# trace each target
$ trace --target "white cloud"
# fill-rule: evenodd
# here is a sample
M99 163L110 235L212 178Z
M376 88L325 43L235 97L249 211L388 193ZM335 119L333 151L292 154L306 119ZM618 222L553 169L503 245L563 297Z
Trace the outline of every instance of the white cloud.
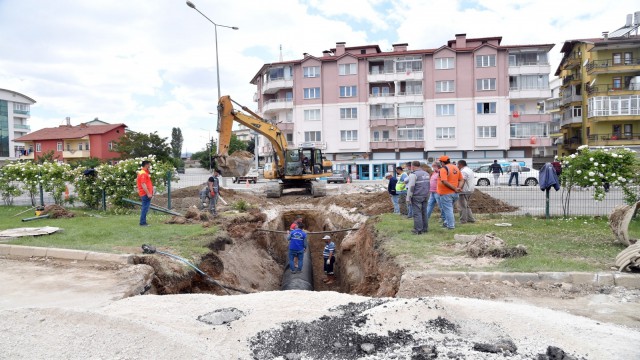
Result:
M142 0L131 2L104 0L80 1L0 0L0 41L3 45L0 60L0 87L17 91L35 99L31 120L32 129L60 125L68 115L75 124L98 117L111 123L124 122L132 129L145 132L157 131L162 137L170 137L171 127L181 127L187 144L204 143L207 137L201 129L214 129L217 92L214 26L181 0ZM627 2L588 2L577 0L551 1L443 1L357 0L350 1L324 0L243 1L193 0L199 10L220 24L240 27L238 31L218 27L218 38L221 91L250 108L254 109L253 95L256 89L249 82L264 63L279 61L281 45L284 60L300 59L304 51L319 56L338 41L345 41L347 46L375 44L388 51L393 43L408 42L410 49L436 48L446 44L457 33L466 33L468 37L501 36L506 45L555 43L552 60L557 65L561 44L568 39L600 37L603 30L612 31L624 24L626 14L635 11Z

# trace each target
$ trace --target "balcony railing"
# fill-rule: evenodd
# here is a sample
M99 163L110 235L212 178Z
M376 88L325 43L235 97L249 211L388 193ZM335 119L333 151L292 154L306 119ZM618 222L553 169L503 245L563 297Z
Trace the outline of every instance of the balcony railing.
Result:
M30 125L14 124L14 129L17 129L30 130Z
M614 63L613 59L606 59L604 60L595 60L591 61L586 65L586 69L588 73L600 70L607 71L611 67L623 67L636 66L640 65L640 59L634 59L620 60Z
M640 91L640 84L631 84L627 86L616 86L609 84L605 85L602 85L587 87L587 93L590 95L605 93L625 91Z
M422 91L413 91L409 92L399 92L398 91L397 96L410 96L421 95L423 94Z
M86 158L90 157L90 151L88 150L66 150L64 151L63 152L63 158Z
M588 144L596 146L611 146L634 145L640 145L640 133L599 133L597 134L590 134L588 137Z

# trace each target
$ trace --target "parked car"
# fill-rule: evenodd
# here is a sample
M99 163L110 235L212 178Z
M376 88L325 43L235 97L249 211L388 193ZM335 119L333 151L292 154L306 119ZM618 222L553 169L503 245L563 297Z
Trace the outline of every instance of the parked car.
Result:
M345 183L350 182L352 181L351 174L350 174L345 170L334 170L331 176L327 177L327 183Z
M483 164L475 169L475 173L476 185L481 186L491 186L494 181L494 177L490 170L490 164ZM521 171L519 175L519 184L525 186L538 186L539 171L525 166L521 166ZM501 164L504 173L498 178L498 185L507 185L511 174L509 172L509 164ZM511 183L515 186L515 178Z
M176 169L177 173L181 174L185 174L185 169L184 167L180 167Z

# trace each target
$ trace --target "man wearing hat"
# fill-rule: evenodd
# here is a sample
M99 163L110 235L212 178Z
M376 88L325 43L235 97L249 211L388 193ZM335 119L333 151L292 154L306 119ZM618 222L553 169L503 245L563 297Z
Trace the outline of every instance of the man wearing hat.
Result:
M331 241L331 237L328 235L326 235L322 238L325 242L325 246L323 252L323 258L324 272L326 276L322 281L326 284L331 284L335 282L334 266L335 262L335 243Z
M455 229L454 206L455 203L458 199L458 194L461 190L459 186L463 178L459 169L451 164L449 156L443 155L439 159L443 166L439 171L439 179L437 185L437 192L440 200L439 204L444 213L445 219L444 227L450 230Z
M400 213L399 202L398 203L399 196L396 192L397 177L396 179L391 172L389 172L385 174L385 180L386 178L389 182L388 187L388 192L391 198L394 209L394 213L398 214Z

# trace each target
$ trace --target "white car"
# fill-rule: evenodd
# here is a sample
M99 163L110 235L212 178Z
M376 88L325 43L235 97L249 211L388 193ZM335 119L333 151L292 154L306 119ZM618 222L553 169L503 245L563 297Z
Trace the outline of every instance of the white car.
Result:
M475 174L476 184L478 186L487 186L494 185L494 177L490 169L490 164L483 164L474 170ZM518 177L520 186L538 186L539 171L525 166L521 166L521 171ZM509 172L509 164L501 164L504 173L499 176L497 185L508 185L509 179L511 174ZM515 178L512 183L515 187Z

